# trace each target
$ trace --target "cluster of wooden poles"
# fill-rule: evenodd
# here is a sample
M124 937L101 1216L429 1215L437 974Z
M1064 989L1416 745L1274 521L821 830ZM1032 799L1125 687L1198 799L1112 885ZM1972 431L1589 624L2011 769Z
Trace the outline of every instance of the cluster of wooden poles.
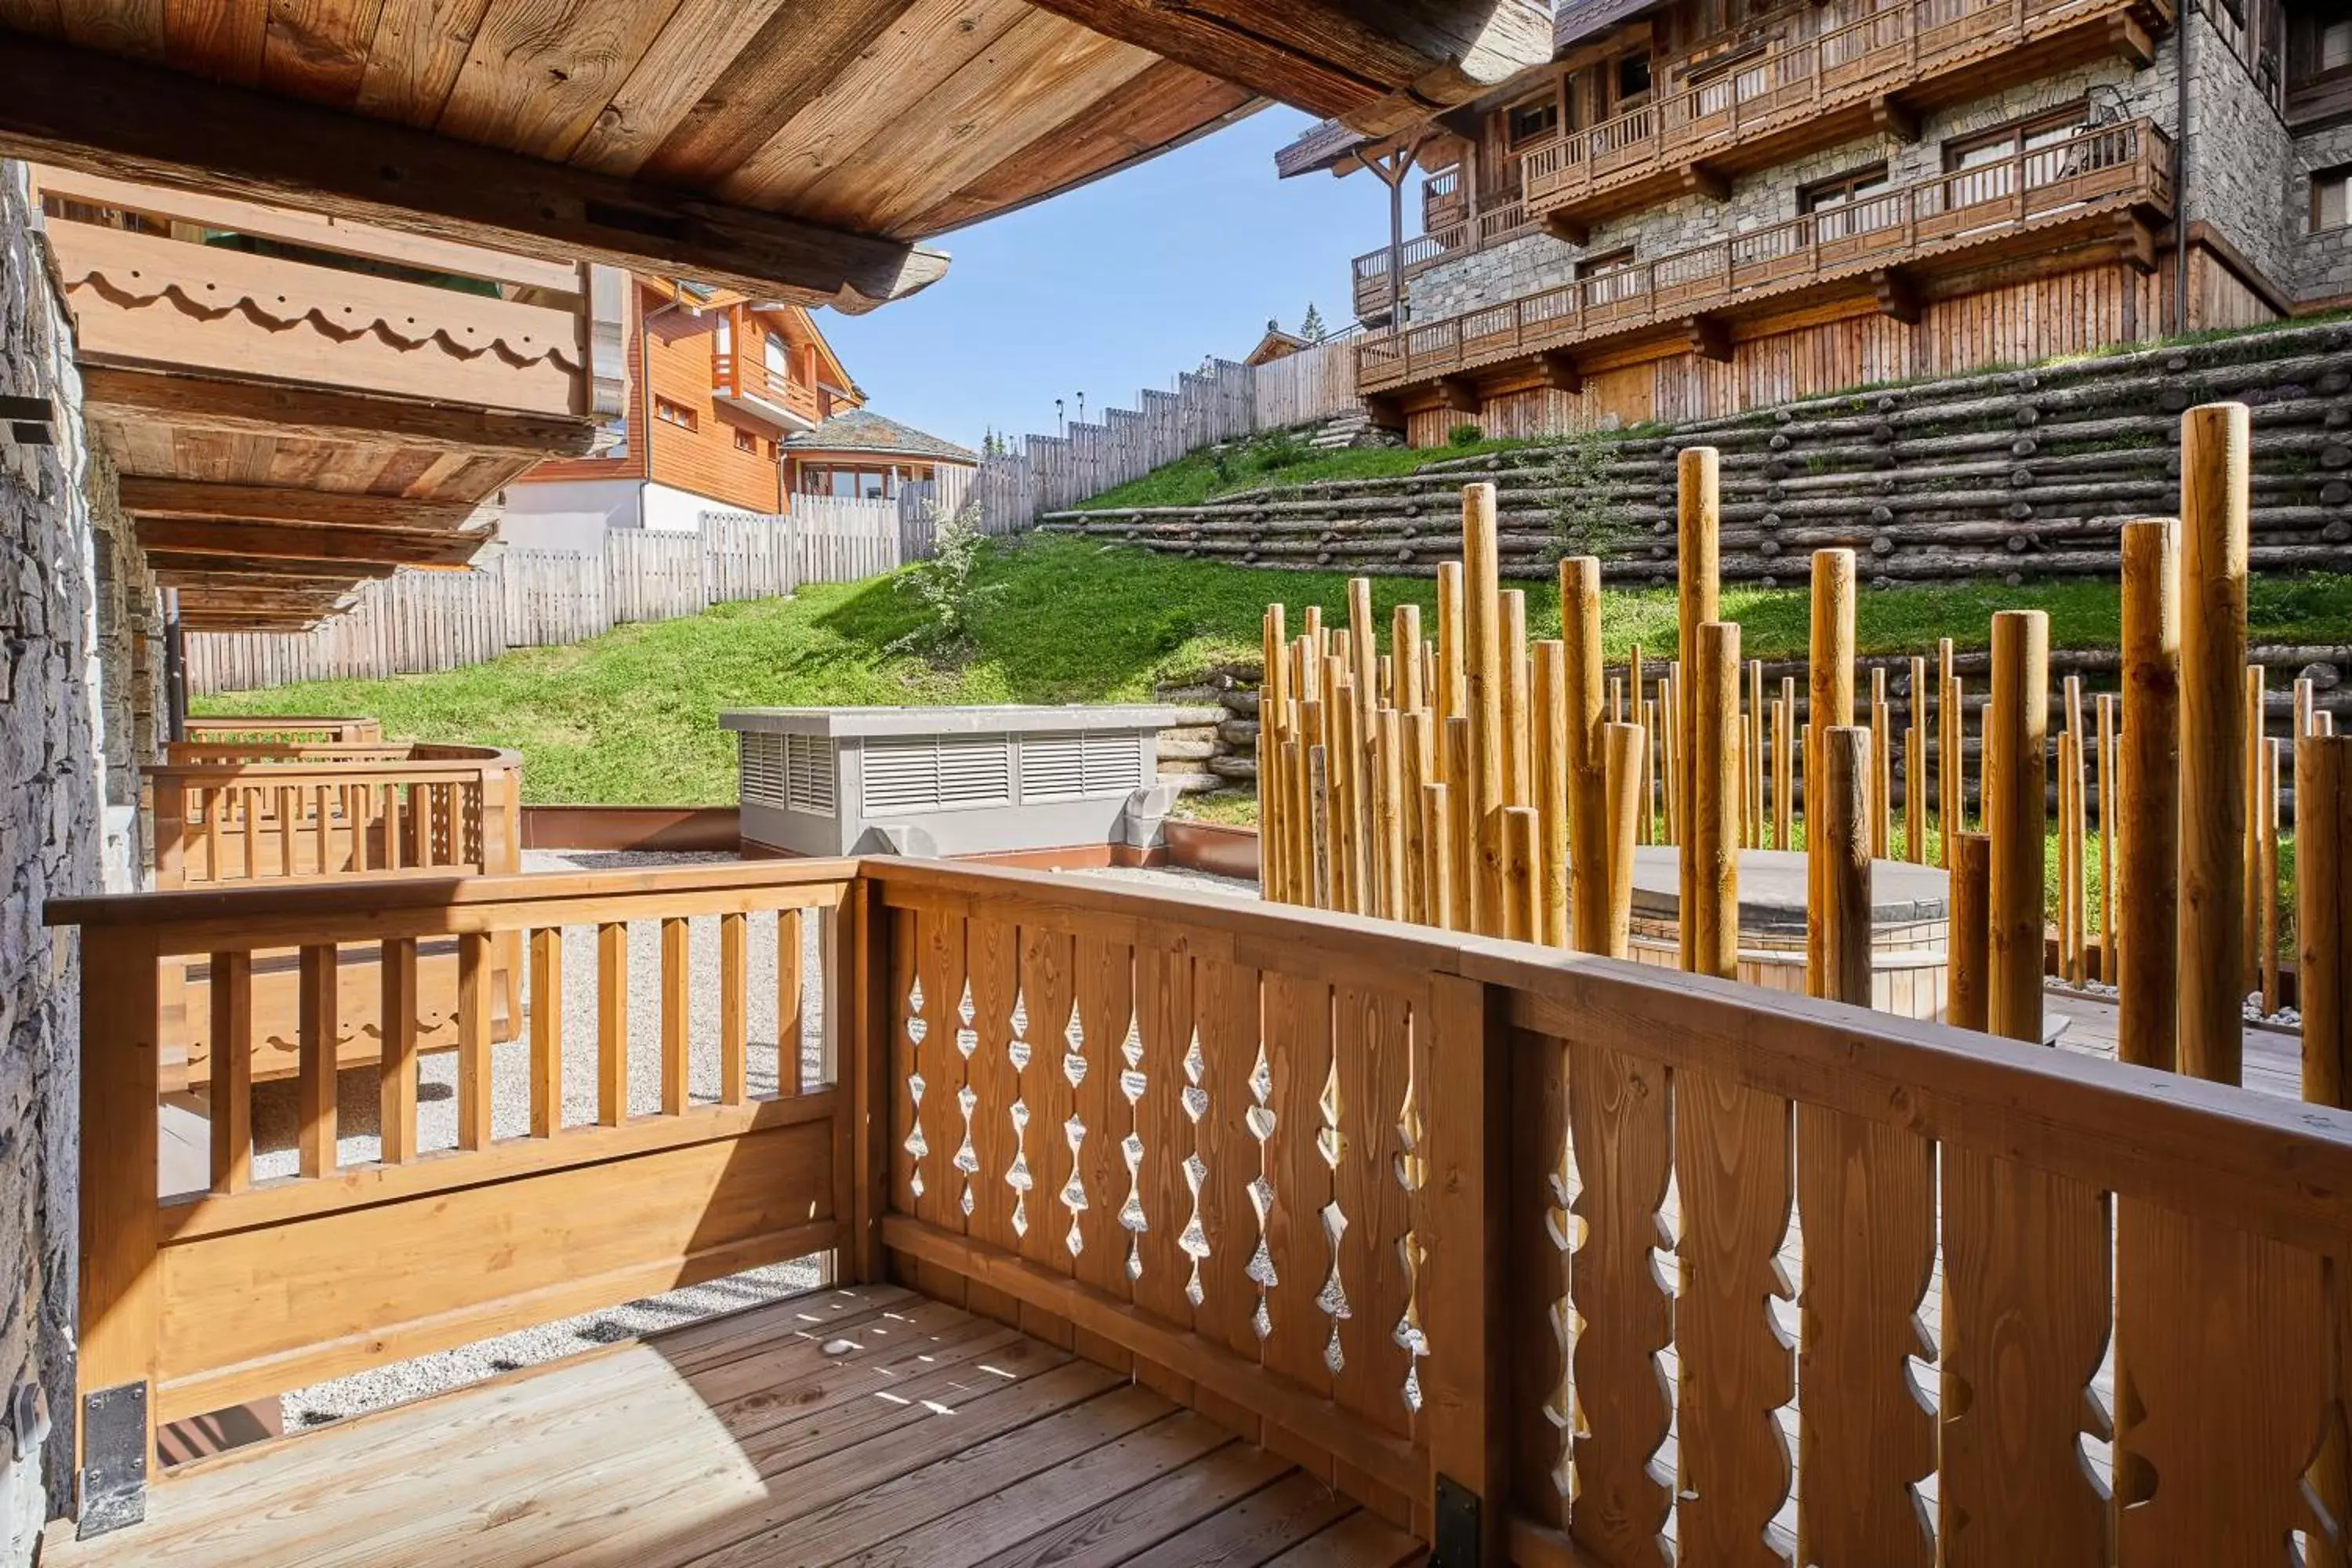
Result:
M1945 640L1932 686L1926 656L1911 659L1902 778L1891 768L1895 716L1882 668L1872 669L1866 723L1857 723L1854 555L1843 549L1814 553L1806 713L1790 677L1768 701L1761 664L1741 662L1740 626L1720 616L1717 453L1695 447L1678 454L1678 659L1645 668L1638 649L1621 677L1602 664L1599 561L1577 556L1559 564L1561 637L1529 643L1525 592L1500 586L1494 487L1465 487L1463 561L1441 565L1433 638L1412 603L1395 607L1382 654L1367 579L1350 581L1346 625L1328 627L1311 605L1295 635L1281 604L1265 612L1259 760L1263 891L1267 899L1627 957L1635 845L1648 838L1679 845L1682 967L1736 978L1739 849L1804 847L1808 856L1808 991L1866 1005L1871 992L1870 862L1895 855L1948 868L1951 1023L2039 1042L2050 934L2044 906L2053 747L2047 616L2029 609L1995 613L1974 826L1962 780L1965 692ZM2263 738L2263 674L2245 661L2250 424L2243 405L2217 403L2184 416L2181 516L2122 524L2123 690L2085 700L2077 677L2065 682L2056 742L2059 973L2116 986L2123 1060L2239 1082L2244 995L2255 984L2278 1000L2280 795L2291 746L2296 826L2297 974L2310 1097L2344 1104L2352 1035L2344 993L2352 966L2352 737L2337 737L2299 683L2292 742ZM2090 938L2089 863L2096 833L2101 939ZM1933 726L1939 753L1931 802L1926 739Z

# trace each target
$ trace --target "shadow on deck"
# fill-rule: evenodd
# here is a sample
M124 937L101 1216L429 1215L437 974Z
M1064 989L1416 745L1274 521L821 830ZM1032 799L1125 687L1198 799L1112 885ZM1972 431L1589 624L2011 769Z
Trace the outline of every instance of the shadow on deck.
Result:
M832 1290L742 1311L185 1467L151 1489L146 1523L80 1543L62 1525L43 1560L58 1568L127 1568L132 1564L375 1563L658 1565L898 1563L918 1568L969 1564L1328 1564L1370 1568L1421 1561L1420 1544L1289 1463L1112 1371L1004 1326L894 1287Z

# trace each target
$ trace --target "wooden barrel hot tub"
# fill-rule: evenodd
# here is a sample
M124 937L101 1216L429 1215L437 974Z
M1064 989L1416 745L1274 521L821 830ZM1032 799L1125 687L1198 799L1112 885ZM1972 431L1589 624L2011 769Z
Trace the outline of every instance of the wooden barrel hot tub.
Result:
M1939 868L1880 859L1873 863L1873 1007L1917 1019L1940 1020L1945 1013L1948 986L1947 877ZM1754 985L1801 994L1806 991L1807 859L1801 851L1750 850L1740 852L1739 979ZM1635 962L1679 969L1679 851L1674 847L1647 847L1637 849L1631 917L1631 953Z

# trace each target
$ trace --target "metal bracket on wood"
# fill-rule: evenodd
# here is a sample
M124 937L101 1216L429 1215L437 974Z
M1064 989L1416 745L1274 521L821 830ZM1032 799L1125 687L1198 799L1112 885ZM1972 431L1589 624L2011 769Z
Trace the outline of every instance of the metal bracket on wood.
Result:
M1482 1568L1482 1503L1478 1495L1442 1473L1436 1479L1433 1542L1427 1568Z
M143 1380L90 1392L82 1395L82 1466L79 1474L77 1538L87 1539L143 1521L148 1463L148 1385Z

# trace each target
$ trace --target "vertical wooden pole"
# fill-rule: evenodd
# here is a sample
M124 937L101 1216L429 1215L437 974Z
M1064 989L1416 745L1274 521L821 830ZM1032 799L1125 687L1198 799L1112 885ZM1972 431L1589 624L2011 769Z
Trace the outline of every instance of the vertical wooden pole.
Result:
M1424 708L1428 700L1423 685L1423 641L1420 605L1407 602L1395 606L1392 613L1391 654L1395 684L1394 706L1407 713Z
M1502 713L1505 747L1504 784L1507 805L1533 805L1533 718L1530 702L1525 591L1514 589L1501 593L1503 696Z
M1609 848L1607 857L1606 910L1601 952L1616 958L1630 958L1630 921L1637 821L1643 800L1645 740L1639 726L1613 722L1605 728L1604 738Z
M1871 668L1870 728L1872 735L1871 767L1867 779L1869 808L1868 821L1870 849L1874 858L1886 858L1892 856L1891 744L1892 719L1885 666L1879 665Z
M2001 611L1992 618L1992 700L1985 729L1984 817L1992 854L1989 875L1989 950L1988 1026L1990 1033L2036 1044L2042 1043L2043 915L2048 737L2047 616L2040 611Z
M1713 447L1685 447L1675 458L1675 657L1688 671L1698 663L1698 626L1722 619L1722 560L1718 560L1722 530L1722 458ZM1682 967L1696 969L1691 902L1698 894L1698 868L1691 861L1691 813L1696 807L1695 784L1699 780L1695 731L1715 721L1715 715L1702 715L1686 685L1676 679L1673 721L1673 759L1667 788L1667 811L1673 823L1673 842L1682 845ZM1734 671L1734 693L1738 690L1738 676Z
M2057 846L2059 879L2057 974L2069 984L2081 984L2080 958L2083 934L2078 773L2079 735L2072 731L2062 731L2057 738L2058 820Z
M1384 918L1404 921L1412 918L1407 900L1407 859L1404 818L1406 798L1404 782L1405 743L1401 715L1391 707L1376 714L1379 728L1376 752L1379 773L1378 858L1381 874L1381 912Z
M2122 602L2123 715L2118 811L2117 908L2118 911L2118 1058L2126 1063L2171 1070L2176 1065L2179 987L2176 971L2179 773L2178 748L2179 698L2177 524L2168 519L2126 521L2122 528Z
M2192 409L2184 417L2179 638L2180 849L2176 968L2179 992L2178 1058L2182 1071L2211 1080L2240 1082L2242 1048L2243 828L2247 811L2242 775L2245 744L2242 683L2245 662L2250 429L2247 410L2239 405L2210 405Z
M2245 720L2243 750L2244 799L2242 875L2243 902L2242 992L2252 992L2261 979L2260 870L2263 835L2260 805L2263 773L2262 742L2265 728L2266 669L2249 663L2244 671Z
M1475 875L1474 777L1472 722L1465 715L1448 720L1445 728L1450 826L1452 906L1451 929L1466 931L1475 930L1473 884Z
M1434 782L1423 784L1421 795L1422 831L1424 849L1422 922L1442 929L1455 929L1456 899L1452 830L1453 814L1449 800L1449 785Z
M1540 925L1539 890L1538 884L1540 824L1537 811L1529 806L1507 806L1500 813L1502 853L1503 921L1499 934L1515 941L1532 942L1539 940Z
M1818 909L1823 968L1811 987L1816 995L1864 1006L1872 1005L1871 962L1872 944L1871 881L1872 865L1870 781L1876 775L1871 731L1846 725L1822 731L1821 742L1822 795L1813 834L1821 846L1822 899Z
M1466 712L1471 723L1469 799L1474 841L1470 847L1474 867L1470 929L1487 934L1500 934L1501 846L1496 816L1505 802L1506 778L1503 719L1504 675L1495 486L1489 482L1465 485L1463 494L1466 646Z
M1329 750L1326 744L1314 744L1307 749L1308 791L1307 816L1313 857L1313 907L1332 910L1341 907L1335 884L1337 859L1332 848L1333 800L1329 774Z
M1671 773L1671 757L1664 759L1665 767L1661 769L1661 727L1658 700L1653 699L1640 706L1641 728L1643 733L1642 812L1641 832L1643 842L1653 844L1665 841L1668 830L1662 819L1671 814L1670 804L1663 813L1658 800L1660 772Z
M2109 986L2117 983L2120 972L2116 951L2117 936L2116 825L2118 794L2116 773L2117 758L2116 697L2103 693L2096 700L2098 760L2096 790L2100 879L2100 963L2098 978Z
M1810 905L1820 909L1824 865L1810 822L1823 778L1820 757L1821 741L1829 729L1851 725L1853 717L1854 558L1851 550L1818 550L1812 557L1809 679L1808 740L1803 766L1805 808L1808 817L1808 876ZM1808 932L1808 975L1826 979L1829 963L1818 922L1812 922Z
M1572 799L1569 817L1570 870L1571 945L1580 952L1601 952L1606 945L1610 849L1606 745L1601 696L1602 667L1599 561L1590 556L1563 560L1559 566L1567 716L1566 753Z
M1742 783L1739 773L1739 626L1712 620L1700 624L1686 666L1692 672L1691 764L1685 774L1693 786L1685 819L1688 830L1681 852L1685 883L1695 894L1682 908L1686 969L1728 980L1738 977L1738 832Z
M1950 858L1948 895L1948 983L1947 1021L1958 1027L1984 1032L1989 1028L1990 841L1983 833L1956 832L1950 836Z
M2261 832L2261 852L2258 869L2263 1011L2267 1015L2277 1013L2281 1004L2279 956L2280 925L2279 874L2280 828L2280 743L2264 737L2258 741L2262 777L2254 803Z
M1441 731L1446 721L1465 715L1467 665L1464 563L1459 562L1443 562L1438 568L1437 626L1437 682L1432 696ZM1448 784L1461 783L1449 777Z
M2072 963L2066 977L2079 986L2088 979L2088 895L2087 865L2088 805L2087 770L2090 733L2085 720L2081 676L2069 674L2064 679L2065 729L2072 741L2061 754L2071 802L2064 814L2064 843L2069 846L2072 908L2067 916Z
M1423 923L1439 923L1429 914L1425 884L1429 874L1430 850L1425 833L1423 791L1433 779L1431 734L1433 714L1425 708L1416 708L1402 715L1402 771L1400 811L1403 819L1405 919Z
M1768 746L1766 700L1764 694L1762 660L1754 658L1748 663L1748 722L1743 738L1747 789L1745 797L1743 846L1753 848L1764 848L1768 808L1765 780Z
M1797 794L1794 742L1799 721L1795 677L1783 676L1776 713L1777 729L1774 763L1776 796L1775 817L1775 847L1783 850L1795 850L1794 827Z
M1559 948L1569 945L1568 736L1570 724L1566 682L1565 647L1561 641L1545 640L1535 646L1533 661L1534 802L1540 824L1538 877L1541 917L1537 940Z
M2352 1109L2352 737L2305 735L2295 742L2296 880L2299 1002L2303 1036L2303 1099L2316 1103Z
M1938 641L1938 669L1937 689L1938 754L1937 778L1941 844L1939 860L1948 868L1953 865L1952 837L1964 830L1960 763L1963 730L1961 696L1953 668L1955 651L1953 639L1945 637Z
M1906 782L1903 830L1906 860L1916 864L1929 864L1932 858L1927 848L1928 821L1925 745L1927 720L1927 667L1925 658L1916 656L1911 658L1907 727L1904 745Z

